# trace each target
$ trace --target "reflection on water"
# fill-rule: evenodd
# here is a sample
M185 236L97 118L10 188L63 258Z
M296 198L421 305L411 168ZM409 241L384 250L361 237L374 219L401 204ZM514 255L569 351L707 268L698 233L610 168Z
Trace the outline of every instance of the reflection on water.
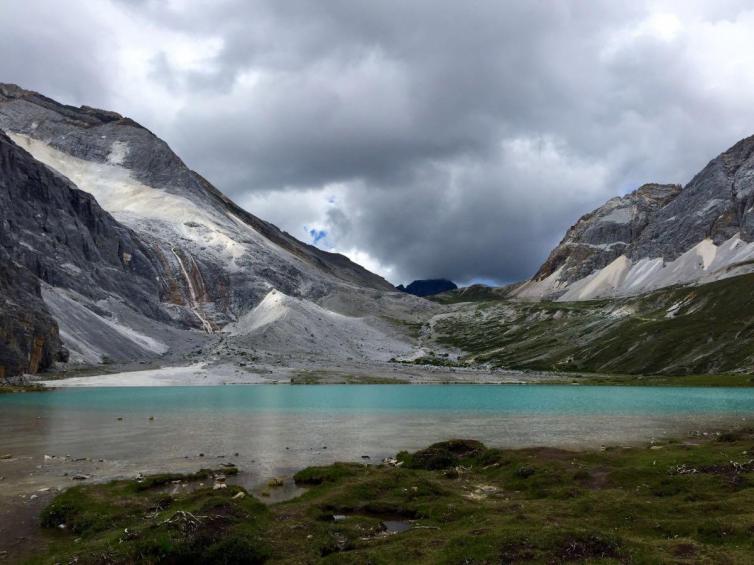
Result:
M45 454L102 460L115 464L109 473L216 466L229 460L244 469L243 480L249 485L313 464L323 464L338 460L376 462L403 449L413 450L450 437L475 438L497 448L541 445L576 447L644 441L667 435L679 435L689 430L739 424L754 413L754 389L580 387L564 386L336 386L312 386L258 385L196 388L76 389L37 394L9 395L0 399L0 453L11 453L31 463L42 461Z

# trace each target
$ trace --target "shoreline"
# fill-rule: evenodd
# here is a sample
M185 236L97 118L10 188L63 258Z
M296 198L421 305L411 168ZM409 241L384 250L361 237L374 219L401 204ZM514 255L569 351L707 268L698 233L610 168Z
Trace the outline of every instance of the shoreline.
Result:
M489 448L473 440L444 441L412 453L402 452L382 462L340 463L305 468L269 482L265 490L273 491L280 485L305 487L293 497L269 501L259 491L249 490L223 477L207 484L195 484L188 469L185 476L126 478L72 486L59 493L49 493L24 510L27 545L33 542L38 549L9 555L60 557L99 549L103 541L117 554L140 546L138 541L182 511L187 500L225 500L230 504L249 499L253 513L231 513L253 521L252 516L286 517L260 521L265 535L253 538L269 548L269 559L320 558L333 537L345 540L326 553L347 552L354 559L388 558L410 549L423 562L460 557L500 556L499 544L515 558L557 555L565 547L579 547L577 557L643 561L647 556L677 557L682 550L690 558L714 561L725 553L731 563L743 563L751 542L746 529L748 522L740 513L751 503L746 481L754 466L746 457L754 432L749 429L728 430L629 445L615 445L573 450L555 446L508 449ZM96 499L103 530L132 531L139 533L113 546L82 521ZM165 501L153 520L139 512L124 515L118 510L143 498L159 497ZM740 527L726 525L719 531L708 524L737 514ZM43 516L47 531L28 520L30 513ZM49 520L57 499L66 511ZM291 521L302 534L289 540ZM62 532L51 532L59 523L67 525ZM362 497L365 491L376 493L368 501ZM496 532L492 539L480 532ZM398 530L385 532L385 524ZM624 518L630 506L631 520ZM458 513L446 514L452 506ZM66 495L73 488L77 494Z
M675 387L686 386L709 387L754 387L754 376L749 374L655 375L640 375L557 372L466 367L451 367L405 363L375 362L330 364L322 362L291 364L262 364L250 365L244 362L235 362L206 360L183 364L132 364L109 366L90 366L60 373L51 372L34 375L25 375L16 381L20 384L0 385L0 392L7 392L75 387L183 386L215 386L241 384L459 384L614 386L652 386Z

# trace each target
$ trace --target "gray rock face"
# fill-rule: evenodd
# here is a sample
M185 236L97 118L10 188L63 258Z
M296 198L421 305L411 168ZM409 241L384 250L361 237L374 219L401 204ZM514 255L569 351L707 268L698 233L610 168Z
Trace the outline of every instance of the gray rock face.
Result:
M76 108L60 104L35 92L24 90L17 86L0 83L0 128L41 140L69 155L87 161L106 163L112 156L114 142L126 150L117 163L132 173L134 178L148 186L190 199L198 206L219 210L222 214L232 213L271 242L329 276L344 282L381 290L391 290L393 285L339 254L330 253L303 243L272 225L246 212L221 193L199 174L190 170L165 142L137 123L116 113L87 107Z
M158 279L161 275L160 266L155 257L130 230L121 225L102 209L92 196L78 189L66 179L41 164L0 131L0 242L14 262L26 268L40 280L49 285L73 290L94 300L104 298L111 293L128 300L138 310L151 317L160 318Z
M611 199L603 206L584 216L571 228L529 283L521 287L522 296L559 296L573 283L593 276L622 256L626 261L599 280L601 292L606 293L611 289L628 294L679 282L719 278L748 261L753 251L746 244L754 241L754 136L741 141L714 159L682 189L679 185L648 184L623 197ZM693 260L685 258L682 265L672 266L678 274L669 273L664 269L706 240L711 244L701 251L697 272L693 272ZM644 276L637 266L641 261L648 275ZM652 287L650 277L658 279Z
M2 293L0 302L0 376L36 371L49 367L53 361L67 358L58 333L58 326L42 299L40 283L71 290L94 301L113 293L128 300L146 315L157 318L170 319L159 309L158 272L153 263L154 259L135 236L100 208L92 196L77 189L72 184L37 161L0 131L0 286Z
M654 219L640 234L631 250L631 257L661 257L674 259L703 239L710 238L717 245L737 234L746 242L754 241L754 216L751 209L754 202L754 135L739 142L713 160L685 186L681 192L659 211Z
M605 267L616 258L630 250L633 244L647 227L653 223L658 212L681 193L681 185L647 184L623 197L615 197L596 210L581 217L576 224L569 229L560 244L553 251L534 277L537 281L549 276L562 267L561 280L570 282L581 279L595 270Z
M346 315L376 315L384 304L392 309L413 308L408 296L393 307L394 300L380 300L385 293L395 292L391 284L344 257L307 245L238 207L202 177L188 168L163 141L139 124L116 113L87 107L73 108L13 85L0 84L0 129L8 133L0 138L0 247L6 251L1 260L15 264L20 272L9 270L4 284L12 286L22 279L36 318L26 326L45 327L47 344L41 361L5 363L10 372L48 367L60 348L55 322L74 360L91 363L109 359L127 361L162 354L180 342L192 341L180 332L195 330L211 333L251 311L274 289L293 297L312 301ZM20 335L17 324L3 313L3 336ZM17 345L13 358L29 354L31 345ZM12 312L7 298L2 312Z
M12 261L5 247L0 247L0 380L23 373L33 372L50 367L55 360L65 360L68 352L62 347L57 326L41 297L39 281L30 271Z

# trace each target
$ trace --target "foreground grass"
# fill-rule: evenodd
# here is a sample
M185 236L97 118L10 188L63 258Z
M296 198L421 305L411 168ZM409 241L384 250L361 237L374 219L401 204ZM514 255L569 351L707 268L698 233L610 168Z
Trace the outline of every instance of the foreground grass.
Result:
M39 563L318 563L567 563L750 563L754 550L754 459L754 431L747 430L659 445L577 452L547 448L516 450L489 449L477 442L460 440L441 443L415 453L398 453L398 465L339 464L304 469L295 476L296 483L311 487L301 498L265 507L237 485L214 491L210 487L178 488L197 477L166 476L141 482L129 481L75 487L56 497L41 519L50 534L50 551L32 560ZM384 528L395 521L407 530L392 534Z

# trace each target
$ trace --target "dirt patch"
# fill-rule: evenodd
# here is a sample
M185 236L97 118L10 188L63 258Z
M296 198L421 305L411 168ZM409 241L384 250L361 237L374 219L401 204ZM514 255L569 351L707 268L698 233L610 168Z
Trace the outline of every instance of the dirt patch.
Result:
M4 560L10 563L22 562L33 552L46 547L46 541L39 526L39 517L42 510L52 499L56 492L48 492L46 493L37 493L35 498L16 496L0 496L0 561Z
M678 558L685 559L693 558L696 554L697 550L695 545L691 543L679 543L673 547L671 551L674 556Z
M592 490L600 490L606 488L609 482L609 470L605 468L595 468L588 471L584 470L579 471L574 475L574 479L583 487Z

